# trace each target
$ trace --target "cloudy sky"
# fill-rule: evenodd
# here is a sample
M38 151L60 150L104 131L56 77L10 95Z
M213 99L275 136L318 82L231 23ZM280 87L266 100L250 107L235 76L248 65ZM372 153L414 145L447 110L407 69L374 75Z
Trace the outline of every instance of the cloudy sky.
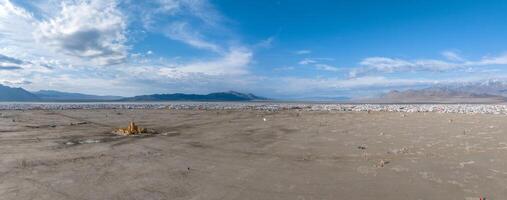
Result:
M383 1L279 0L240 1L232 0L156 0L148 1L126 0L0 0L0 84L33 90L48 89L96 94L107 94L129 96L142 94L182 92L187 93L203 93L232 90L279 98L351 96L368 96L394 89L423 87L439 83L469 82L507 77L507 4L503 1L477 1L467 0L437 1L387 0Z

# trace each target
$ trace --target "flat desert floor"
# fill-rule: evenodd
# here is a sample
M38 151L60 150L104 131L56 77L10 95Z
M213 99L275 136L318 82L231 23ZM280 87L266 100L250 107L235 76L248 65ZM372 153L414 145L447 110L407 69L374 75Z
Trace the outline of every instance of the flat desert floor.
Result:
M507 115L478 115L426 113L362 112L259 111L139 110L112 110L0 111L0 199L243 199L387 199L391 200L424 199L507 199ZM155 130L160 133L137 136L116 136L110 133L115 128L124 127L132 120L142 127Z

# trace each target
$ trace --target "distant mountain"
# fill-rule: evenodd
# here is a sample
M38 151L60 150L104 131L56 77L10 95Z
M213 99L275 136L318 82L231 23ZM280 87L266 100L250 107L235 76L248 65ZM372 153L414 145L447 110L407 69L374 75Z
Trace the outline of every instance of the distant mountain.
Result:
M123 98L122 101L254 101L269 100L266 98L257 96L253 94L246 94L233 91L225 92L211 93L206 95L192 94L184 94L180 93L170 94L158 94L137 96L128 98Z
M469 92L474 90L470 90L459 87L439 86L421 89L413 89L402 91L393 90L383 95L379 98L373 100L377 102L392 103L484 103L501 102L505 101L505 97L500 95L484 93L485 92Z
M108 101L113 100L119 100L123 98L124 97L116 96L102 96L85 94L77 93L70 93L51 90L39 90L41 91L34 92L32 93L44 101L91 101L104 100Z
M2 85L0 85L0 101L36 101L40 100L37 96L27 91L22 88L14 88Z
M336 96L332 97L324 96L311 96L309 97L291 98L287 98L287 101L306 101L325 102L346 102L351 100L351 98L346 96Z
M457 83L451 84L443 84L435 86L435 87L440 88L444 88L458 92L462 92L478 94L485 94L502 96L507 97L507 80L491 79L489 80L474 82Z
M404 91L399 91L395 90L391 91L383 96L385 98L433 98L431 97L440 98L453 98L457 97L464 98L475 98L492 97L496 97L496 95L492 95L483 93L484 94L479 94L468 92L457 90L446 88L427 88L423 89L416 90L412 89Z

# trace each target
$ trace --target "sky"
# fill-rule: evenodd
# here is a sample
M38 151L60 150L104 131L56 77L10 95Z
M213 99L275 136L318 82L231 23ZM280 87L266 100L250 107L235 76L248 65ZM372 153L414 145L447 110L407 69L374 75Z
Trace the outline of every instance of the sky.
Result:
M129 96L158 93L204 93L234 90L275 98L302 98L365 97L374 96L395 89L422 88L437 84L474 82L493 79L507 79L507 1L447 0L356 0L352 1L328 0L266 0L248 1L226 0L157 0L147 1L123 0L0 0L0 84L27 89L33 91L46 89L94 94Z

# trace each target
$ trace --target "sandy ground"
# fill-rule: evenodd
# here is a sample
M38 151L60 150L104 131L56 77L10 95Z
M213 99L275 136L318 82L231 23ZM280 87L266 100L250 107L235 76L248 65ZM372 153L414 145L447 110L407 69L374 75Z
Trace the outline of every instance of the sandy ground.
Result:
M230 199L418 199L472 199L484 196L490 199L507 199L507 116L423 113L399 113L309 112L287 111L274 112L256 111L108 110L67 110L63 111L0 111L0 199ZM113 128L125 126L131 120L135 120L139 125L157 130L161 134L130 137L115 136L109 133ZM74 125L70 123L87 122Z

